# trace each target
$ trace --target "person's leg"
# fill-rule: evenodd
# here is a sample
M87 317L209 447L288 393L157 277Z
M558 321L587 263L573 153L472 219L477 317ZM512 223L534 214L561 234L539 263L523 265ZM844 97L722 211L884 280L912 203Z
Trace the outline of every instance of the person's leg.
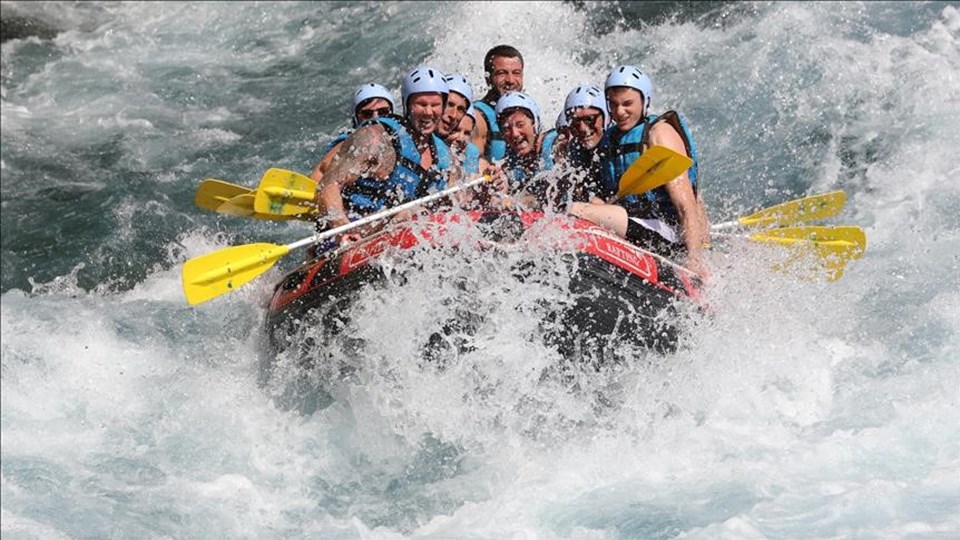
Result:
M598 204L594 204L578 202L574 202L570 204L568 212L573 216L588 220L609 230L622 237L626 236L628 223L627 212L624 208L618 205Z
M627 210L618 205L594 204L574 202L570 204L569 213L577 217L591 221L611 231L635 245L648 250L667 256L675 255L683 251L683 243L673 242L664 236L677 236L668 234L670 231L658 231L660 226L666 226L655 220L649 220L658 226L651 228L649 223L645 226L645 221L638 218L629 218Z

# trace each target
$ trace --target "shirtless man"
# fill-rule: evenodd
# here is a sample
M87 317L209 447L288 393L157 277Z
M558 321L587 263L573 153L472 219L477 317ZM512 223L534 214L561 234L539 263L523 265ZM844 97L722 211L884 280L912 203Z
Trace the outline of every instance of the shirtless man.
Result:
M367 83L358 88L354 93L352 101L353 107L352 121L354 129L366 120L394 113L395 104L389 90L377 83ZM327 170L340 147L350 134L350 132L343 132L328 145L326 153L313 169L309 177L319 182L323 174Z
M448 147L436 133L445 107L449 89L440 71L430 67L419 67L404 77L401 87L404 117L378 117L376 122L360 127L345 140L319 184L315 201L318 207L318 229L323 229L345 225L351 220L421 197L444 188L448 181L455 182L459 176L459 166L452 158ZM354 241L370 230L342 235L339 243Z

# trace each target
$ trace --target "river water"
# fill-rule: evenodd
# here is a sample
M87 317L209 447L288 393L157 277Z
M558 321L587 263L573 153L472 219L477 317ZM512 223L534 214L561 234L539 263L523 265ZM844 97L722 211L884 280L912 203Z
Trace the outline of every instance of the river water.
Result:
M960 536L960 191L960 6L956 3L592 3L3 2L2 89L2 393L2 530L4 538L955 538ZM350 333L365 343L366 376L333 385L333 403L309 410L281 406L271 388L258 384L264 303L287 262L235 293L190 308L179 284L184 260L233 244L294 241L312 233L306 223L253 221L205 212L193 206L193 193L204 178L219 178L252 187L270 166L309 172L329 140L348 125L350 92L361 83L378 80L397 92L402 75L422 62L465 74L480 92L484 51L501 42L517 46L526 59L526 87L552 120L567 91L580 82L600 83L611 65L632 62L649 70L657 87L653 110L680 109L692 124L702 157L702 188L712 222L724 221L791 198L841 188L850 198L835 222L862 226L868 234L869 251L836 282L806 281L771 271L762 246L727 241L711 254L710 316L691 319L680 351L663 355L638 352L616 367L579 371L577 384L539 376L556 358L523 310L548 292L505 286L509 277L487 276L482 297L498 301L474 349L448 370L424 369L409 334L430 323L458 297L450 282L481 279L477 267L440 261L402 289L369 296Z

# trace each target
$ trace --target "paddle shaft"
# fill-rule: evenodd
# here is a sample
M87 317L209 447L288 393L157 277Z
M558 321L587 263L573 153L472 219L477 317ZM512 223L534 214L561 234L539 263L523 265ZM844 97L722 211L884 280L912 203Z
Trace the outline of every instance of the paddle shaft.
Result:
M724 231L724 230L737 229L743 227L738 220L729 221L713 224L710 226L711 232Z
M774 237L756 237L752 234L746 233L736 233L714 232L712 234L721 238L740 238L762 243L773 243L786 244L807 243L829 245L854 245L854 243L846 240L827 240L784 237L780 238Z
M328 239L370 223L378 221L415 207L431 202L472 187L480 185L488 181L488 177L481 177L464 184L450 187L444 190L435 193L365 217L287 245L290 250Z
M830 235L830 230L824 227L797 227L778 230L795 229L799 231L810 230L811 236L807 238L800 236L786 236L778 237L763 233L746 234L728 233L713 233L719 238L740 238L756 242L783 245L791 245L806 244L839 249L844 248L858 248L862 249L866 246L861 230L859 239L848 232L845 236L841 232L836 236ZM827 232L828 236L817 238L815 229L821 229ZM851 230L857 230L853 227L843 227L840 229ZM770 231L777 231L777 228Z

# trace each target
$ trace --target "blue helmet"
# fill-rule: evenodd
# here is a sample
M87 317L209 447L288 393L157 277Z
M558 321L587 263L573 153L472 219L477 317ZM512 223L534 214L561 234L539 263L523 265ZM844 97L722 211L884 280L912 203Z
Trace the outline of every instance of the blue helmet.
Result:
M638 68L632 66L622 65L614 68L607 77L605 84L605 91L613 87L627 87L635 89L639 91L644 99L644 108L643 115L646 116L651 102L653 98L653 83L649 76Z
M353 105L353 118L354 128L358 125L356 116L357 110L362 104L371 99L380 98L388 101L392 112L396 109L395 103L392 96L387 88L377 83L368 83L359 87L354 94L352 103Z
M594 85L586 84L581 84L571 91L567 96L564 105L564 116L571 113L573 109L584 107L599 109L603 115L603 125L606 126L609 121L609 115L604 94L599 88Z
M522 92L509 92L499 98L496 104L496 115L499 122L502 115L512 109L521 108L530 112L534 120L535 130L538 134L541 128L539 108L534 100L528 95Z
M442 77L448 85L450 91L455 92L463 96L467 101L468 108L473 103L473 94L472 89L466 78L463 75L456 73Z
M445 80L442 72L435 68L425 66L421 66L412 71L403 78L401 86L401 94L405 115L409 114L409 105L408 100L411 95L421 93L439 93L443 96L444 104L449 91L449 87Z
M564 128L570 126L566 116L565 111L561 111L558 115L555 127L558 129Z
M467 110L465 114L474 120L474 123L476 123L476 111L472 104L467 108Z

